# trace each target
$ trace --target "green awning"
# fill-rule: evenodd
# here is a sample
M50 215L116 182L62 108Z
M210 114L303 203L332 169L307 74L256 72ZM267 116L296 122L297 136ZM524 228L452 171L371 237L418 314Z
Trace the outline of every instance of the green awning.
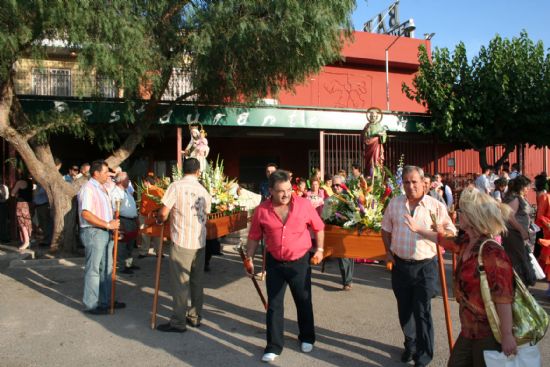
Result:
M301 128L327 130L363 130L367 122L365 111L353 110L319 109L296 107L272 106L199 106L183 104L177 104L171 107L167 104L161 104L158 111L163 111L157 119L158 125L186 125L199 122L206 126L258 127L275 128ZM144 110L142 102L132 103L124 101L103 100L99 101L67 98L63 99L49 99L25 96L20 98L24 110L30 117L35 113L52 110L82 114L89 123L117 123L124 122L131 113L141 114ZM416 132L416 122L426 116L414 116L403 114L393 113L384 115L383 123L389 131Z

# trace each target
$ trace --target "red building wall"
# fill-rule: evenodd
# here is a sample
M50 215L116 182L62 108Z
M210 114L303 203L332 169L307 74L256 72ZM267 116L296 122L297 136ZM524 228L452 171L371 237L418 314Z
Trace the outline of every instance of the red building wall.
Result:
M417 58L419 45L425 45L429 48L429 41L360 32L354 32L354 43L348 43L342 50L344 61L324 68L319 74L310 76L308 81L302 85L297 86L294 93L284 92L278 96L279 104L284 105L332 108L367 109L374 106L387 110L386 89L386 72L385 68L386 54L388 48L388 66L390 105L390 110L417 113L426 113L426 108L407 98L401 91L403 82L411 85L414 75L418 69L419 63Z

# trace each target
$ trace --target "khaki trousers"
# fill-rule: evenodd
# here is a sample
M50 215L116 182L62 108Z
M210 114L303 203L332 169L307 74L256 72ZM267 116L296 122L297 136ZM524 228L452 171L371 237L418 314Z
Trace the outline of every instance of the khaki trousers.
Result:
M193 322L200 321L203 304L203 285L205 254L205 248L194 250L186 249L172 244L170 247L169 262L170 278L172 288L173 306L173 314L170 321L171 326L180 329L185 329L187 319ZM190 298L190 306L188 309L188 298Z
M139 249L139 255L146 256L148 255L151 244L152 242L155 252L156 253L157 253L159 246L160 242L160 238L158 237L154 237L148 236L141 234L138 235L141 236L141 241ZM141 229L145 228L145 219L147 218L139 214L139 218L140 228Z

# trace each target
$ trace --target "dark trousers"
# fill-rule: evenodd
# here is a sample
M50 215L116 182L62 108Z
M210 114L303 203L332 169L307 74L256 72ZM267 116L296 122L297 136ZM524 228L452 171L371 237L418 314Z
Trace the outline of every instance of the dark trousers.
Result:
M281 354L284 344L284 298L287 285L289 286L297 309L299 332L299 341L313 344L315 342L314 319L312 306L311 287L311 278L310 255L308 251L302 258L292 262L280 262L275 260L268 252L266 262L266 282L268 298L268 308L266 317L267 331L267 345L265 349L265 353L270 353Z
M400 323L405 339L404 345L406 349L412 352L414 357L415 361L426 365L433 359L434 334L431 313L431 300L435 292L434 286L437 275L436 262L434 259L415 262L407 262L396 257L395 262L392 272L392 287L397 301L399 318Z
M338 258L338 263L342 279L343 286L349 285L351 284L353 279L354 263L354 259L346 258Z
M8 204L9 203L5 202L4 203L0 203L0 240L3 241L7 241L9 240L8 225L9 213Z
M460 334L452 350L448 363L448 367L484 367L486 366L484 358L483 351L488 350L492 350L501 351L501 346L492 335L482 339L469 339L465 338Z
M220 239L215 239L211 240L206 240L205 251L205 270L209 268L210 261L213 255L220 255L221 253L221 244L219 240Z

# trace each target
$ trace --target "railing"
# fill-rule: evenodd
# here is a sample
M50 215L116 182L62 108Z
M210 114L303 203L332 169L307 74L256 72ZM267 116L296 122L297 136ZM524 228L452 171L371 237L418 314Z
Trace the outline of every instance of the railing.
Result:
M24 69L16 71L15 84L15 94L22 95L51 96L58 97L88 97L111 98L124 98L125 94L123 88L118 88L113 80L93 73L86 73L68 68L37 68ZM174 69L167 88L162 96L162 100L174 100L180 96L191 91L192 86L189 72L181 69ZM146 99L150 98L150 91L148 92L146 87L141 87L140 91L142 98ZM190 97L185 100L191 100Z

